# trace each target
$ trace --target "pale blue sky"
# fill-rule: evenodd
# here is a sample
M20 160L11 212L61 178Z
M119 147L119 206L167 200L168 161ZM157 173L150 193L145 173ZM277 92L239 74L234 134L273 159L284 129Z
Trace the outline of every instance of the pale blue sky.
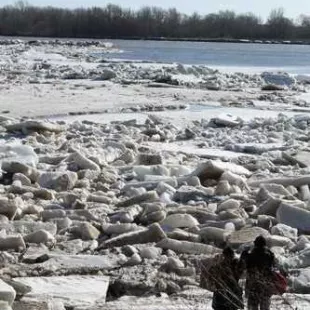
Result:
M231 0L157 0L152 2L145 0L112 0L108 1L102 0L56 0L52 1L44 0L29 0L28 3L35 5L49 5L73 8L78 7L99 6L103 6L109 3L118 4L125 7L130 7L136 9L146 5L154 5L165 8L175 7L182 12L189 13L196 11L202 14L215 12L221 10L229 9L238 12L253 12L263 17L267 17L271 9L281 7L285 9L286 16L292 17L296 17L302 14L310 14L310 0ZM17 1L4 0L0 0L0 6L14 3Z

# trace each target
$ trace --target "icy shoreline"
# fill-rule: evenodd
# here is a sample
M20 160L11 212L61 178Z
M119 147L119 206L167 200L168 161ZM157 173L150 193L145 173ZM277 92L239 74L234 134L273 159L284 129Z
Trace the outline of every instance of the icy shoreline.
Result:
M211 306L211 293L199 288L200 260L220 252L226 242L239 253L245 244L250 245L258 234L265 235L279 262L290 270L290 288L285 300L275 296L272 309L291 309L287 302L299 309L309 309L310 247L309 235L310 165L310 112L309 81L307 77L298 77L283 73L271 74L228 73L201 66L188 66L177 64L153 64L111 61L90 56L94 48L107 53L116 48L108 44L97 46L90 43L60 44L56 42L28 44L18 41L13 44L0 44L1 63L0 146L1 179L0 190L0 261L2 265L0 285L0 308L19 310L64 310L66 306L73 310L129 309L203 309Z

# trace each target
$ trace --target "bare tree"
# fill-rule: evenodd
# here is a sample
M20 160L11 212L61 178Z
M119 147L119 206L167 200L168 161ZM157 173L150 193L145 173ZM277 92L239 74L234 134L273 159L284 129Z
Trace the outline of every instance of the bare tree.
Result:
M284 16L284 10L283 8L279 8L271 11L267 23L269 36L272 38L278 39L282 39L291 38L292 36L294 25L292 21Z
M19 1L12 5L0 8L0 35L20 35L66 37L116 38L152 38L156 37L208 39L231 38L262 39L266 38L287 40L300 39L306 40L310 39L310 17L302 15L296 23L286 17L282 8L272 10L266 23L263 23L259 17L251 13L243 14L237 14L232 11L223 11L203 16L197 13L190 15L182 14L173 8L166 10L156 7L144 7L137 11L111 4L104 7L83 8L71 10L52 7L35 7L24 1Z

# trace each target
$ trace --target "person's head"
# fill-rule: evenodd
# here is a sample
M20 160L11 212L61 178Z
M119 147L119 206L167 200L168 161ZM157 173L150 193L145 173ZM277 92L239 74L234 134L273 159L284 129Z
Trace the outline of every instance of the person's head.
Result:
M256 248L264 248L267 244L266 240L263 236L259 236L255 239L254 244Z
M223 253L222 253L224 258L227 259L233 259L235 254L232 248L228 246L224 248Z

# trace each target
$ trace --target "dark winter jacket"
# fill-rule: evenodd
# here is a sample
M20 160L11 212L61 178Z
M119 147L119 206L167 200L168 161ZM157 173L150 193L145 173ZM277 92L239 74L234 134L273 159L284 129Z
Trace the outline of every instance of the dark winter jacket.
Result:
M242 290L238 283L241 273L239 267L238 259L228 260L223 259L221 263L215 266L216 270L209 270L215 275L214 277L215 285L216 289L213 296L213 301L212 305L214 310L221 309L230 309L232 310L243 309Z
M261 292L267 291L270 284L272 273L272 269L275 264L275 258L273 253L269 249L265 247L260 248L256 246L250 253L241 255L244 259L247 273L246 282L246 291L249 292L254 291L258 293Z
M275 263L275 259L274 255L269 249L265 247L261 248L256 247L247 255L246 260L246 268L248 273L254 272L255 271L259 272L263 274L270 274Z

